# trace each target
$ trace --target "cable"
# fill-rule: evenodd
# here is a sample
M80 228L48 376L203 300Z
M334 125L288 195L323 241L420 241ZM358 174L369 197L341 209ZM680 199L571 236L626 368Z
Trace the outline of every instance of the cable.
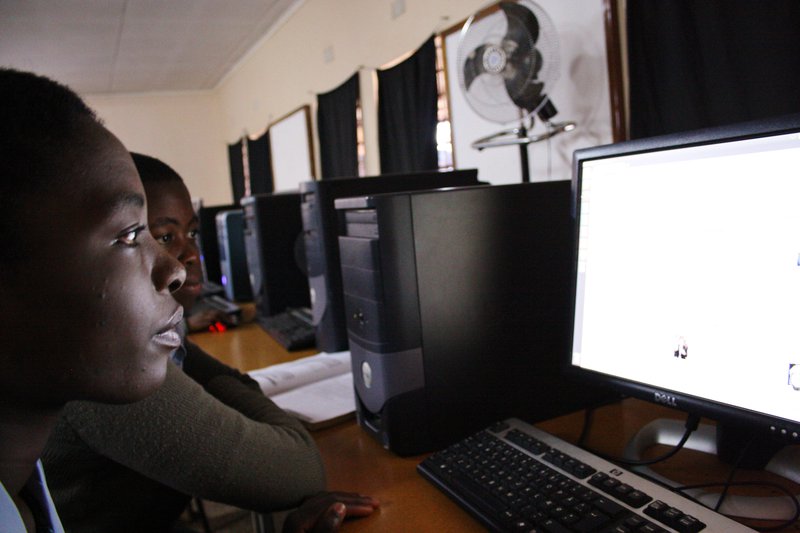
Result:
M694 501L701 505L705 505L701 502L689 494L685 492L689 490L723 486L756 486L769 487L777 490L785 494L792 503L795 509L794 515L789 519L781 523L774 526L754 528L760 531L773 531L783 529L797 522L800 517L800 502L796 496L787 488L777 483L757 481L744 481L732 483L727 481L723 483L718 482L697 484L674 487L673 490Z
M591 407L585 409L584 414L584 420L581 432L577 440L576 445L582 448L586 447L585 446L585 442L587 438L593 424L594 418L595 408Z
M622 458L615 458L601 452L588 449L587 450L609 461L628 466L645 466L654 464L665 460L673 456L679 452L699 425L700 417L692 414L687 416L685 424L686 430L680 440L670 451L663 455L652 459L641 460L637 460Z
M755 434L753 434L748 442L742 447L736 460L733 464L724 485L713 511L719 511L720 508L724 499L727 494L733 480L733 478L747 452L751 446L755 439Z

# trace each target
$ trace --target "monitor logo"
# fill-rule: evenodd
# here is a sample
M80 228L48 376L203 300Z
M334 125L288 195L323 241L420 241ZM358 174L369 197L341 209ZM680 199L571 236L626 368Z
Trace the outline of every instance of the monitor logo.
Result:
M678 407L676 397L665 393L659 392L654 392L654 402L658 403L672 407Z

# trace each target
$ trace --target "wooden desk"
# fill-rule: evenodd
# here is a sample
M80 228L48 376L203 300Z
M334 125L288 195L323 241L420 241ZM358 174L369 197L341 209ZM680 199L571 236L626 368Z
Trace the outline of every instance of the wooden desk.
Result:
M342 528L343 532L473 532L486 531L475 520L416 472L416 467L425 455L403 458L385 450L352 420L314 433L327 469L329 489L361 493L376 497L381 503L381 509L370 517L346 522ZM312 354L313 350L288 353L255 324L248 324L225 333L206 333L192 335L192 339L199 345L228 364L246 371ZM589 447L619 457L628 440L648 422L657 418L681 418L680 413L650 403L630 399L597 409L587 443ZM684 450L654 469L660 473L685 483L693 483L711 480L725 480L729 469L715 457L689 450ZM575 442L580 434L584 418L582 413L575 413L537 424L541 428L569 442ZM784 483L797 494L800 488L768 473L742 471L736 479L767 479ZM782 531L800 531L800 525L796 524ZM655 448L654 455L665 452ZM774 525L768 523L750 525Z
M259 326L253 322L249 322L222 333L213 332L193 333L188 337L208 353L213 355L223 362L242 371L249 371L311 355L319 351L315 349L311 349L288 352Z

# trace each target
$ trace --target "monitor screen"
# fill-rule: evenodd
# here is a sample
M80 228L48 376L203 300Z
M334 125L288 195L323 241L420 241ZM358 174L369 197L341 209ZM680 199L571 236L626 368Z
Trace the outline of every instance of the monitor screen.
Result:
M800 115L578 150L574 155L573 193L577 252L575 268L574 315L570 371L608 383L634 396L742 427L760 427L800 443L800 270Z

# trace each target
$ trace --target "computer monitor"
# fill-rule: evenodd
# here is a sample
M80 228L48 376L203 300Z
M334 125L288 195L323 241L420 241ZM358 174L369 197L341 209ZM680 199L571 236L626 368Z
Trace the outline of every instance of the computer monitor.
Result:
M573 204L577 252L575 265L573 331L568 370L573 374L614 387L629 395L718 421L718 426L775 436L783 442L800 443L800 176L800 115L796 115L577 150L573 159Z

